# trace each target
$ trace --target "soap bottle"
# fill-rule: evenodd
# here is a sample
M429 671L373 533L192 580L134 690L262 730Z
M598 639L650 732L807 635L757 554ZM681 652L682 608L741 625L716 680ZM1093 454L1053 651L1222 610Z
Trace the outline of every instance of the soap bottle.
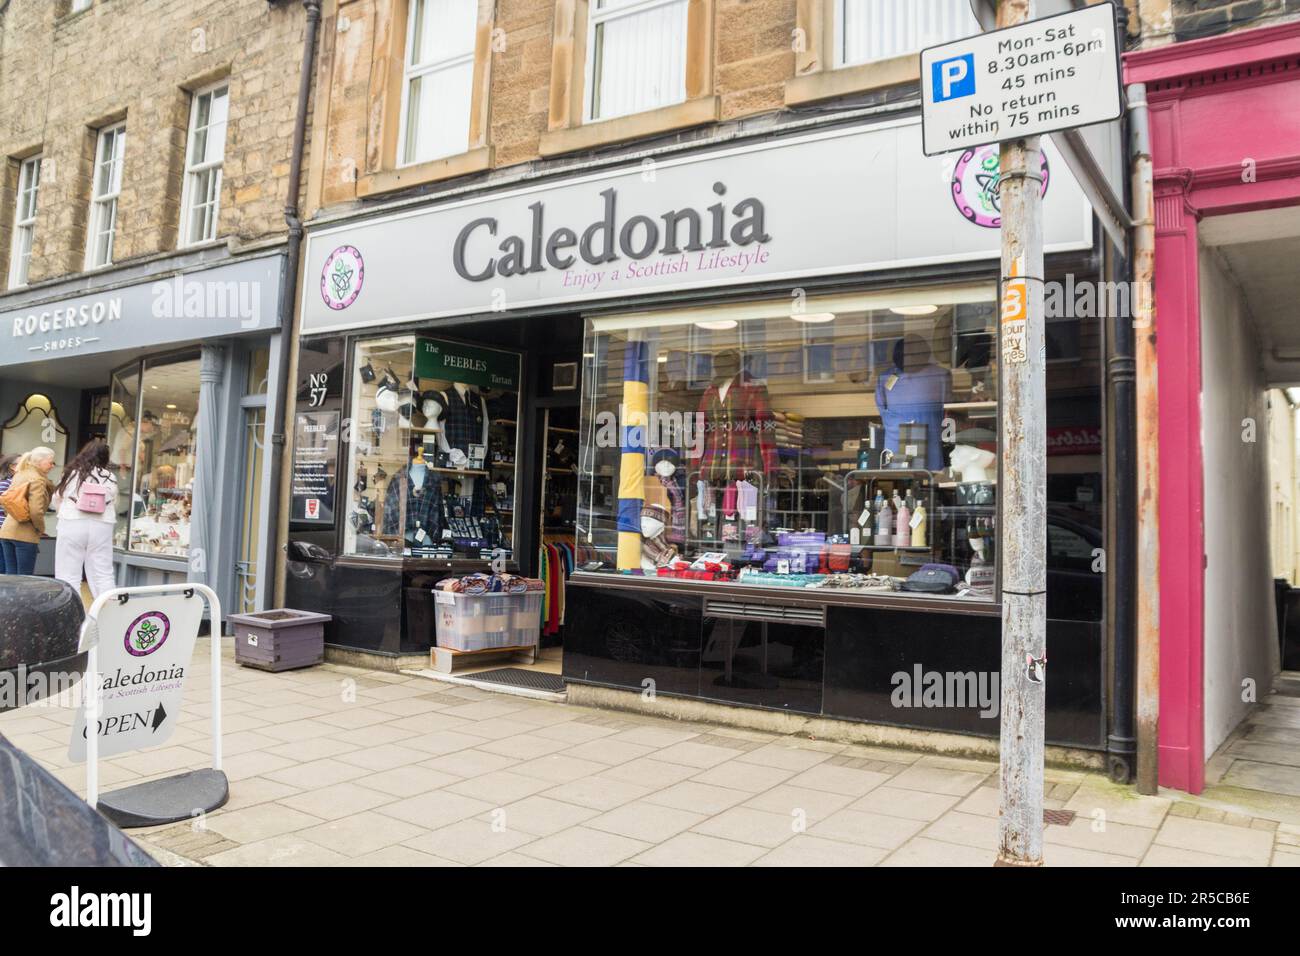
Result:
M909 548L912 544L912 536L910 524L911 512L906 500L896 494L895 499L895 506L897 510L896 529L893 545L899 548Z
M922 499L917 499L916 507L911 520L911 546L915 548L922 548L927 547L927 513Z
M877 515L877 521L874 545L889 547L892 543L894 527L892 510L889 503L878 493L881 503Z

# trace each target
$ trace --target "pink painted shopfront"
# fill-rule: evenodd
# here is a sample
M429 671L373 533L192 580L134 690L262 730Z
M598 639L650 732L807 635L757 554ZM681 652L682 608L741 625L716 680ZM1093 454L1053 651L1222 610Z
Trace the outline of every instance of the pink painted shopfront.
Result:
M1128 54L1125 83L1145 83L1150 112L1156 219L1156 292L1159 399L1160 587L1159 784L1196 793L1207 785L1207 760L1234 741L1233 734L1267 694L1282 663L1274 599L1274 578L1295 564L1294 517L1294 470L1289 488L1276 470L1288 455L1294 469L1295 402L1300 384L1300 23L1292 22ZM1271 780L1284 791L1300 793L1300 759L1288 772L1282 760ZM1300 727L1279 726L1274 742L1300 750ZM1249 781L1220 779L1211 763L1208 782L1254 786Z

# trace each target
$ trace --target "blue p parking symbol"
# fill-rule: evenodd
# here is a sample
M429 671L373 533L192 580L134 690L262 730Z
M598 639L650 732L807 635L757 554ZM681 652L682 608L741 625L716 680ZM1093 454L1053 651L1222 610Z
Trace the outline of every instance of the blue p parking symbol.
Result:
M933 102L937 103L975 94L975 71L973 54L966 54L959 57L938 61L932 64L932 78L931 85Z

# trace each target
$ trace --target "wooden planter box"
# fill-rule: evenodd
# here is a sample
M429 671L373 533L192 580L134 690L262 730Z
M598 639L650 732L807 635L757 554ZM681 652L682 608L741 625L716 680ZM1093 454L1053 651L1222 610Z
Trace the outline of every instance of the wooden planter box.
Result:
M324 658L324 625L332 619L330 615L287 609L276 609L258 613L229 615L227 619L234 627L236 662L241 665L274 672L320 664Z

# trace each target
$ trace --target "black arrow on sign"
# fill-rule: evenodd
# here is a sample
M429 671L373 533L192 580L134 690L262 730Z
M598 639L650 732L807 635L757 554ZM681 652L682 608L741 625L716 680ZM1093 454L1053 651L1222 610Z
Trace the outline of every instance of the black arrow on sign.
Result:
M166 712L161 702L155 712L152 723L152 731L155 732L165 720L167 716Z

